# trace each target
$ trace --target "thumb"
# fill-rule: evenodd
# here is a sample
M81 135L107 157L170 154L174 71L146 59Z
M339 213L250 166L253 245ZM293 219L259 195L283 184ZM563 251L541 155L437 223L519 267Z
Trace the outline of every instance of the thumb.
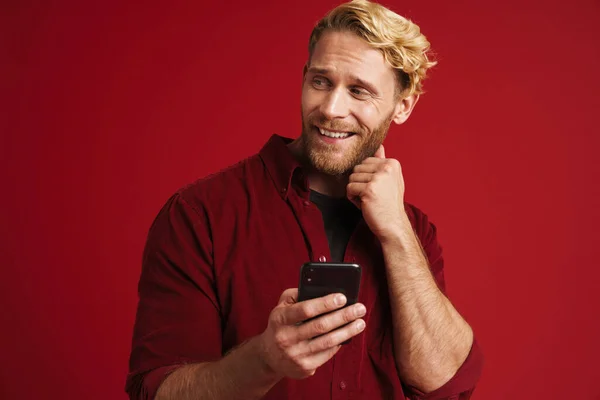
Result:
M381 159L385 159L385 150L383 144L377 149L377 150L374 155L374 157L381 158Z
M298 294L298 289L296 288L289 288L284 291L280 297L279 302L279 304L287 305L291 305L296 303L297 302Z

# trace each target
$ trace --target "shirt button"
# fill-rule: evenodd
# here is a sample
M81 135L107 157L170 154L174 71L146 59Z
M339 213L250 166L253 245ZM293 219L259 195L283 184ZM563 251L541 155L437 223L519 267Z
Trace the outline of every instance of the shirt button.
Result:
M321 262L325 262L327 261L326 257L322 255L322 256L319 257L319 261Z
M306 200L304 200L303 203L305 206L309 206L310 205L310 201Z
M287 190L287 188L282 188L281 191L283 193L285 193Z
M341 390L342 390L346 389L347 385L346 385L345 381L340 381L339 386Z

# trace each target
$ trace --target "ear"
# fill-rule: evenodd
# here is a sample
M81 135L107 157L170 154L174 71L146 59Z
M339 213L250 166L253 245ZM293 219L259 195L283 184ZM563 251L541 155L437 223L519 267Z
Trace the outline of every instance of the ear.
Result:
M310 61L307 61L303 68L301 84L302 84L302 88L304 88L304 86L306 78L307 72L308 72L309 64Z
M397 124L402 124L408 119L414 108L419 99L419 95L411 95L406 97L399 97L396 105L394 111L392 120Z

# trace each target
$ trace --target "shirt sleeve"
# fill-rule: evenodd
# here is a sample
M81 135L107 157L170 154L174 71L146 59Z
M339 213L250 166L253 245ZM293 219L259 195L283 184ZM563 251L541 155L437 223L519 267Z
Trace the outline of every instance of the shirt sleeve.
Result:
M476 384L482 372L483 360L483 356L480 348L476 340L474 340L471 350L466 360L453 377L444 385L432 392L425 394L421 392L417 389L409 386L405 386L405 393L410 400L469 400L475 389Z
M175 194L159 213L150 229L145 247L138 290L139 299L133 336L129 370L125 389L131 400L153 399L158 388L166 376L183 364L211 361L221 358L221 327L220 308L216 292L212 256L212 240L205 210L194 207L182 198L180 194Z
M405 393L408 399L413 400L466 400L470 398L482 373L483 365L483 354L477 340L474 339L471 349L466 359L456 373L449 381L439 388L432 392L425 394L414 388L404 384ZM432 273L438 286L444 295L447 295L444 274L444 262L442 254L442 248L439 243L437 237L437 230L434 224L429 221L427 216L415 207L411 207L414 227L428 259Z

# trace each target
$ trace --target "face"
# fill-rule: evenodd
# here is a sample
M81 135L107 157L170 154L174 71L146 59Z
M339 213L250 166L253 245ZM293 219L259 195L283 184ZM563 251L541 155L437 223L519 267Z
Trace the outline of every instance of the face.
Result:
M382 53L357 36L349 32L327 32L320 39L316 45L309 64L305 67L302 94L302 133L301 142L303 154L318 171L331 175L338 175L348 173L366 158L372 156L386 137L391 122L402 123L407 119L415 102L415 97L400 99L395 96L396 82L396 73L385 60Z

